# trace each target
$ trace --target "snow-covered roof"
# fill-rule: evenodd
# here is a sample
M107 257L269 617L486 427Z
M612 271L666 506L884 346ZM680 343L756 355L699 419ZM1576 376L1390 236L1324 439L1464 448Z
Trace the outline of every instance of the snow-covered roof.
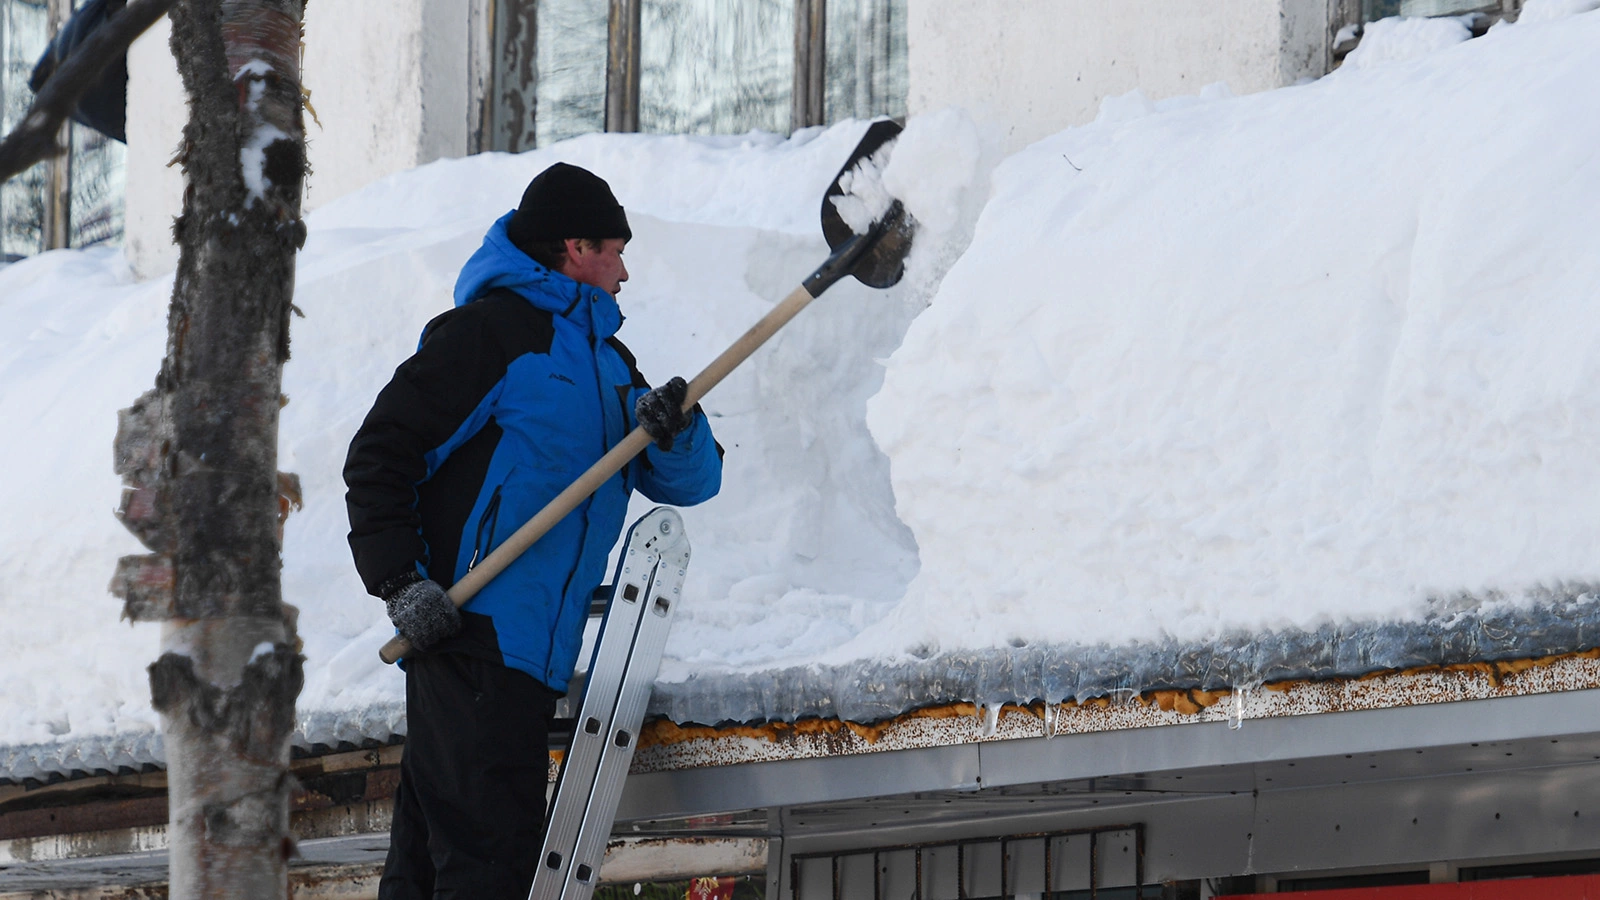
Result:
M1420 622L1330 622L1311 629L1288 628L1260 633L1236 631L1205 642L1150 641L1112 645L1033 644L941 652L925 660L879 659L836 665L802 665L760 672L703 675L683 682L658 684L649 710L676 723L720 724L816 717L862 723L881 722L911 710L965 701L989 705L1076 702L1105 697L1128 699L1154 691L1250 689L1266 683L1351 679L1375 673L1507 660L1528 660L1582 652L1600 646L1600 587L1551 592L1534 605L1487 604L1462 598L1433 610Z
M1600 488L1600 315L1595 315L1600 137L1600 12L1495 27L1486 37L1349 67L1315 83L1237 98L1221 86L1155 104L1136 94L1107 101L1100 119L1001 159L995 134L958 109L912 117L882 178L921 222L906 280L885 293L841 282L705 400L727 457L724 495L684 514L695 555L654 707L677 720L709 722L816 715L868 718L953 699L998 702L1237 679L1360 674L1375 668L1591 647ZM562 158L608 178L633 223L623 335L653 378L698 371L826 256L816 217L823 190L865 126L849 123L784 138L593 135L522 155L438 161L317 209L299 268L279 467L299 474L307 506L286 524L283 593L298 608L308 662L301 717L327 716L329 733L402 701L402 678L376 658L389 626L348 563L340 468L349 436L425 321L447 306L455 271L534 173ZM153 730L144 666L158 654L158 627L122 624L106 588L117 557L143 550L112 518L120 488L109 458L117 412L151 383L163 352L169 279L135 284L114 249L53 252L0 269L0 306L11 336L0 348L0 414L13 438L0 446L1 527L0 747L54 746Z
M1187 647L1172 644L1093 648L1029 647L945 655L930 660L835 667L797 667L778 671L708 677L658 686L648 710L657 723L711 723L711 728L646 727L635 769L649 771L815 756L819 749L782 726L745 729L739 723L817 721L825 755L955 745L979 740L1036 737L1041 727L1054 734L1241 718L1275 717L1600 688L1600 668L1591 649L1600 646L1600 590L1553 594L1537 607L1501 608L1461 599L1418 624L1346 625L1262 635L1235 634L1225 641ZM161 733L144 729L123 734L76 737L0 749L0 784L43 784L103 775L124 775L166 768ZM297 757L398 744L406 732L404 704L387 702L356 710L314 710L302 713L290 742ZM1185 695L1198 709L1177 711L1165 695ZM1496 661L1512 664L1454 673L1450 668ZM1096 712L1090 700L1115 699L1118 710ZM926 726L952 717L953 710L970 719L966 724ZM1238 702L1207 713L1211 703L1236 695ZM1501 673L1524 676L1521 683L1509 684ZM966 698L1000 698L980 707ZM749 733L765 738L754 746L743 740ZM1045 707L1062 710L1036 721ZM1526 678L1527 671L1550 673L1542 678ZM558 716L571 716L571 706L560 706Z
M0 747L0 787L9 784L37 785L97 776L126 775L163 770L167 766L162 733L145 727L112 734L78 736L66 735L52 740ZM385 746L402 741L405 733L404 702L388 702L357 710L313 711L301 715L291 739L291 752L298 757Z

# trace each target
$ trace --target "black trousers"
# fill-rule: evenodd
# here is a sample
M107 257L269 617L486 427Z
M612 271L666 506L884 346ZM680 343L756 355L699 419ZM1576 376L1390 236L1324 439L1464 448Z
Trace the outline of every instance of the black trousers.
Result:
M380 900L526 900L539 855L545 811L549 725L559 695L525 673L473 657L448 653L420 655L407 661L407 730L391 830L391 843L378 894Z

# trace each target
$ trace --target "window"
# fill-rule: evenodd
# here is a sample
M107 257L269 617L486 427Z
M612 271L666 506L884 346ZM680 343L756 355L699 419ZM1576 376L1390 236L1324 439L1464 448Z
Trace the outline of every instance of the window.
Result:
M71 148L68 154L40 163L0 187L0 260L10 261L49 249L83 246L120 239L123 231L123 186L125 149L122 144L80 124L65 125L63 140ZM0 0L0 133L7 133L18 124L34 99L28 84L33 68L46 49L51 35L70 17L73 9L70 0Z
M871 118L882 115L898 117L905 115L905 98L907 93L906 18L903 3L894 3L889 0L829 0L827 8L826 37L826 114L823 121L829 123L848 118Z
M68 247L84 247L100 243L120 241L124 231L124 193L126 148L124 144L78 123L71 123L70 156L63 159L69 169L69 201L66 215Z
M1395 16L1418 17L1449 16L1484 11L1498 11L1501 5L1499 0L1364 0L1364 21L1370 21Z
M791 855L786 892L797 900L841 900L858 897L922 897L997 900L1029 896L1060 900L1141 900L1165 896L1162 887L1145 883L1145 825L1135 824L876 847L856 848Z
M0 0L0 130L7 134L20 123L33 98L27 84L34 62L44 50L49 38L49 13L43 0ZM46 247L45 204L52 173L50 163L40 163L0 186L0 258L9 261L39 252Z
M488 87L488 139L482 149L517 151L596 131L737 135L753 129L777 133L847 119L904 114L907 86L905 0L496 0L491 40L493 77Z
M795 63L794 38L795 3L791 0L638 0L641 9L638 130L653 133L708 134L741 133L753 129L784 133L790 124Z
M608 26L605 5L587 0L546 0L538 5L536 65L532 86L536 99L533 109L536 144L541 146L581 134L604 130Z
M1460 16L1473 36L1482 36L1493 23L1502 20L1515 21L1525 0L1334 0L1331 19L1334 34L1329 44L1329 68L1337 66L1360 42L1366 23L1393 17L1427 18Z

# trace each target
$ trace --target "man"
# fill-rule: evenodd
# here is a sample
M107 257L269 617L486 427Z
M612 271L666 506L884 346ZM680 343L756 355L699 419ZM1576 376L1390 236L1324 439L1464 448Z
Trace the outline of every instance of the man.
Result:
M344 472L354 560L368 591L384 599L391 621L417 651L406 661L408 729L381 898L525 898L530 888L543 825L549 719L574 670L591 595L604 577L608 553L622 532L629 494L636 489L657 502L688 506L715 496L720 486L721 456L703 412L682 410L687 385L679 377L652 391L614 334L622 322L615 296L629 276L621 254L631 235L625 213L603 180L582 168L558 163L531 180L517 209L497 221L457 278L454 308L425 326L417 353L400 365L352 441ZM458 612L444 592L633 428L637 422L657 441L490 582Z

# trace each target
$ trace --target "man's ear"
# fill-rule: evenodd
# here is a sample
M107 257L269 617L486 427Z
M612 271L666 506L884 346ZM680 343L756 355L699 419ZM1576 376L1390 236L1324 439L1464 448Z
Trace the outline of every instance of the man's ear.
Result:
M583 239L568 238L563 241L568 258L576 257L582 251L587 250L586 243Z

